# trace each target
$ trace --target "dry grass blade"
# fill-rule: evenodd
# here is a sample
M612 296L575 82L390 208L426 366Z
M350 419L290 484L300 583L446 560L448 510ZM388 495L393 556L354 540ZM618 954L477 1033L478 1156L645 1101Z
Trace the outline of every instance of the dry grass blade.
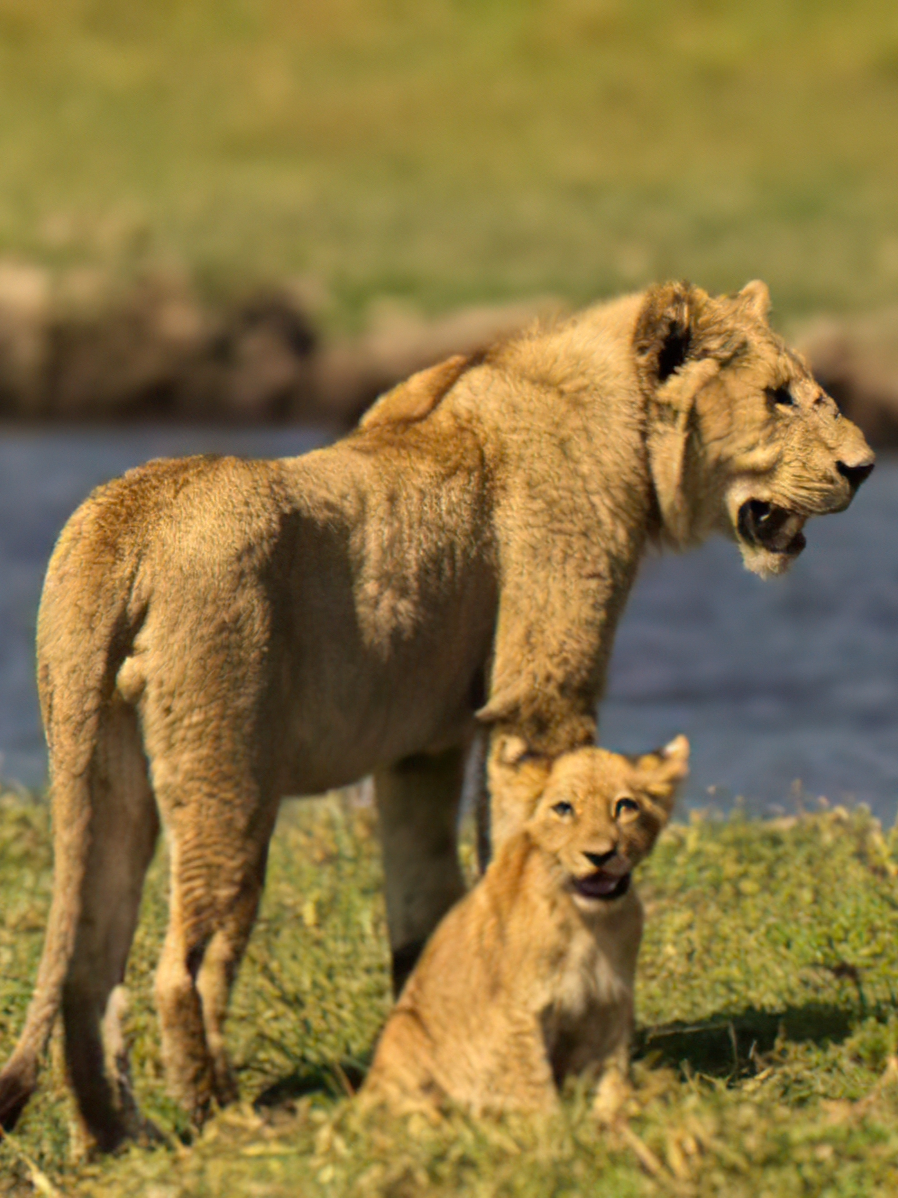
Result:
M7 1132L2 1136L2 1142L24 1165L27 1170L30 1182L36 1192L43 1195L47 1198L66 1198L64 1192L57 1187L18 1142L17 1137L11 1133Z

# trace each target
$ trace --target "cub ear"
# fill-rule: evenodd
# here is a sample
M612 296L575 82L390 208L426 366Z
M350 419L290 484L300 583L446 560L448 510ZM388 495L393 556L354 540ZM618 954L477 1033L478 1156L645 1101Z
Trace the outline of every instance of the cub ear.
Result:
M679 780L685 778L689 771L690 743L685 735L680 734L658 751L658 755L667 771L667 776L673 780Z
M752 280L743 287L737 294L737 298L743 306L753 313L758 318L766 321L770 307L770 296L768 286L762 280Z
M697 311L704 293L684 282L671 282L650 287L646 293L635 327L633 344L640 381L645 389L653 391L683 365L690 356L695 356Z
M665 746L654 753L639 758L636 763L637 767L643 775L646 789L669 812L672 807L677 785L689 774L689 763L690 747L688 739L684 735L679 735Z
M494 757L501 765L515 767L528 763L534 763L548 773L551 766L551 759L533 749L523 737L515 734L500 734L496 737L493 749Z
M553 764L552 759L533 750L522 736L495 732L492 737L487 762L487 780L491 801L491 834L494 845L501 843L510 833L520 828L524 822L531 817L547 785Z

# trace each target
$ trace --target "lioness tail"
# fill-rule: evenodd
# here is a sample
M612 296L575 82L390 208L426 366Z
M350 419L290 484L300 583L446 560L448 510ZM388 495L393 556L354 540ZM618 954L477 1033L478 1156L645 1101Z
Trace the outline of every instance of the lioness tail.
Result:
M40 1063L60 1007L63 988L73 952L81 910L81 896L90 843L91 779L102 711L111 694L118 665L112 654L126 653L132 630L128 610L131 593L131 571L125 566L104 521L104 496L101 490L81 507L63 531L49 566L38 618L39 687L44 724L49 746L54 845L54 885L46 935L35 988L20 1038L0 1077L0 1130L11 1131L37 1085ZM95 578L98 564L105 567L102 594L85 583L87 561Z

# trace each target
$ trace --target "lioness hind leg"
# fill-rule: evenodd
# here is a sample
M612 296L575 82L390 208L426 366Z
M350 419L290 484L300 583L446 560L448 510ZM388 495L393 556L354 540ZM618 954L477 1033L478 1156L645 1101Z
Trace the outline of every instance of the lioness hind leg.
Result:
M144 878L155 847L159 824L133 711L117 703L108 711L91 768L92 807L89 851L73 953L63 988L62 1003L67 1067L83 1121L102 1150L111 1151L127 1136L149 1129L141 1121L132 1095L120 1019L124 1006L122 984L137 919ZM63 777L56 777L53 785L65 785Z
M224 1042L224 1025L230 991L254 924L264 880L268 846L277 805L245 798L255 789L248 779L245 786L194 805L163 807L171 854L170 920L156 979L156 997L161 1026L163 1059L170 1087L198 1126L206 1119L213 1101L222 1106L234 1100L237 1093Z
M206 1040L211 1058L216 1099L221 1105L237 1099L237 1088L230 1066L224 1038L224 1027L231 990L246 949L256 919L263 886L268 845L267 840L244 874L244 883L208 945L196 981L196 987L201 999Z
M431 932L452 904L464 893L464 883L458 859L457 830L459 804L463 785L466 751L461 745L437 754L417 754L375 774L375 788L384 861L387 917L392 956L393 989L398 994Z

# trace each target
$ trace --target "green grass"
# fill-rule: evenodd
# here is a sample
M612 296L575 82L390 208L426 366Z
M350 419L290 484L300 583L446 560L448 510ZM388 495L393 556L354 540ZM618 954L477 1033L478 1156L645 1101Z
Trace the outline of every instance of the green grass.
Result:
M144 1108L166 1133L167 1145L97 1160L78 1156L56 1043L40 1089L14 1137L0 1148L0 1195L73 1194L106 1198L234 1198L289 1195L415 1198L418 1194L503 1196L680 1194L685 1195L892 1195L898 1188L898 842L865 813L825 812L777 822L702 819L670 828L642 872L640 884L649 915L639 974L635 1091L624 1125L611 1132L594 1126L585 1094L573 1086L557 1119L472 1119L458 1113L438 1123L360 1115L346 1095L362 1074L388 1004L387 955L374 822L371 811L334 796L286 806L274 844L262 916L235 994L229 1037L247 1105L220 1114L192 1144L178 1109L165 1098L149 989L165 917L163 861L154 865L128 979L132 995L130 1026L135 1078ZM7 1053L22 1017L35 970L50 886L46 809L10 796L0 802L0 1055Z
M400 296L432 311L475 300L554 292L578 302L664 276L687 276L712 288L732 288L757 275L769 280L781 314L875 306L894 299L898 282L898 10L887 0L681 0L193 0L0 0L0 251L55 266L99 266L127 276L146 262L178 262L213 290L300 274L317 280L331 298L324 314L331 327L352 327L380 294Z

